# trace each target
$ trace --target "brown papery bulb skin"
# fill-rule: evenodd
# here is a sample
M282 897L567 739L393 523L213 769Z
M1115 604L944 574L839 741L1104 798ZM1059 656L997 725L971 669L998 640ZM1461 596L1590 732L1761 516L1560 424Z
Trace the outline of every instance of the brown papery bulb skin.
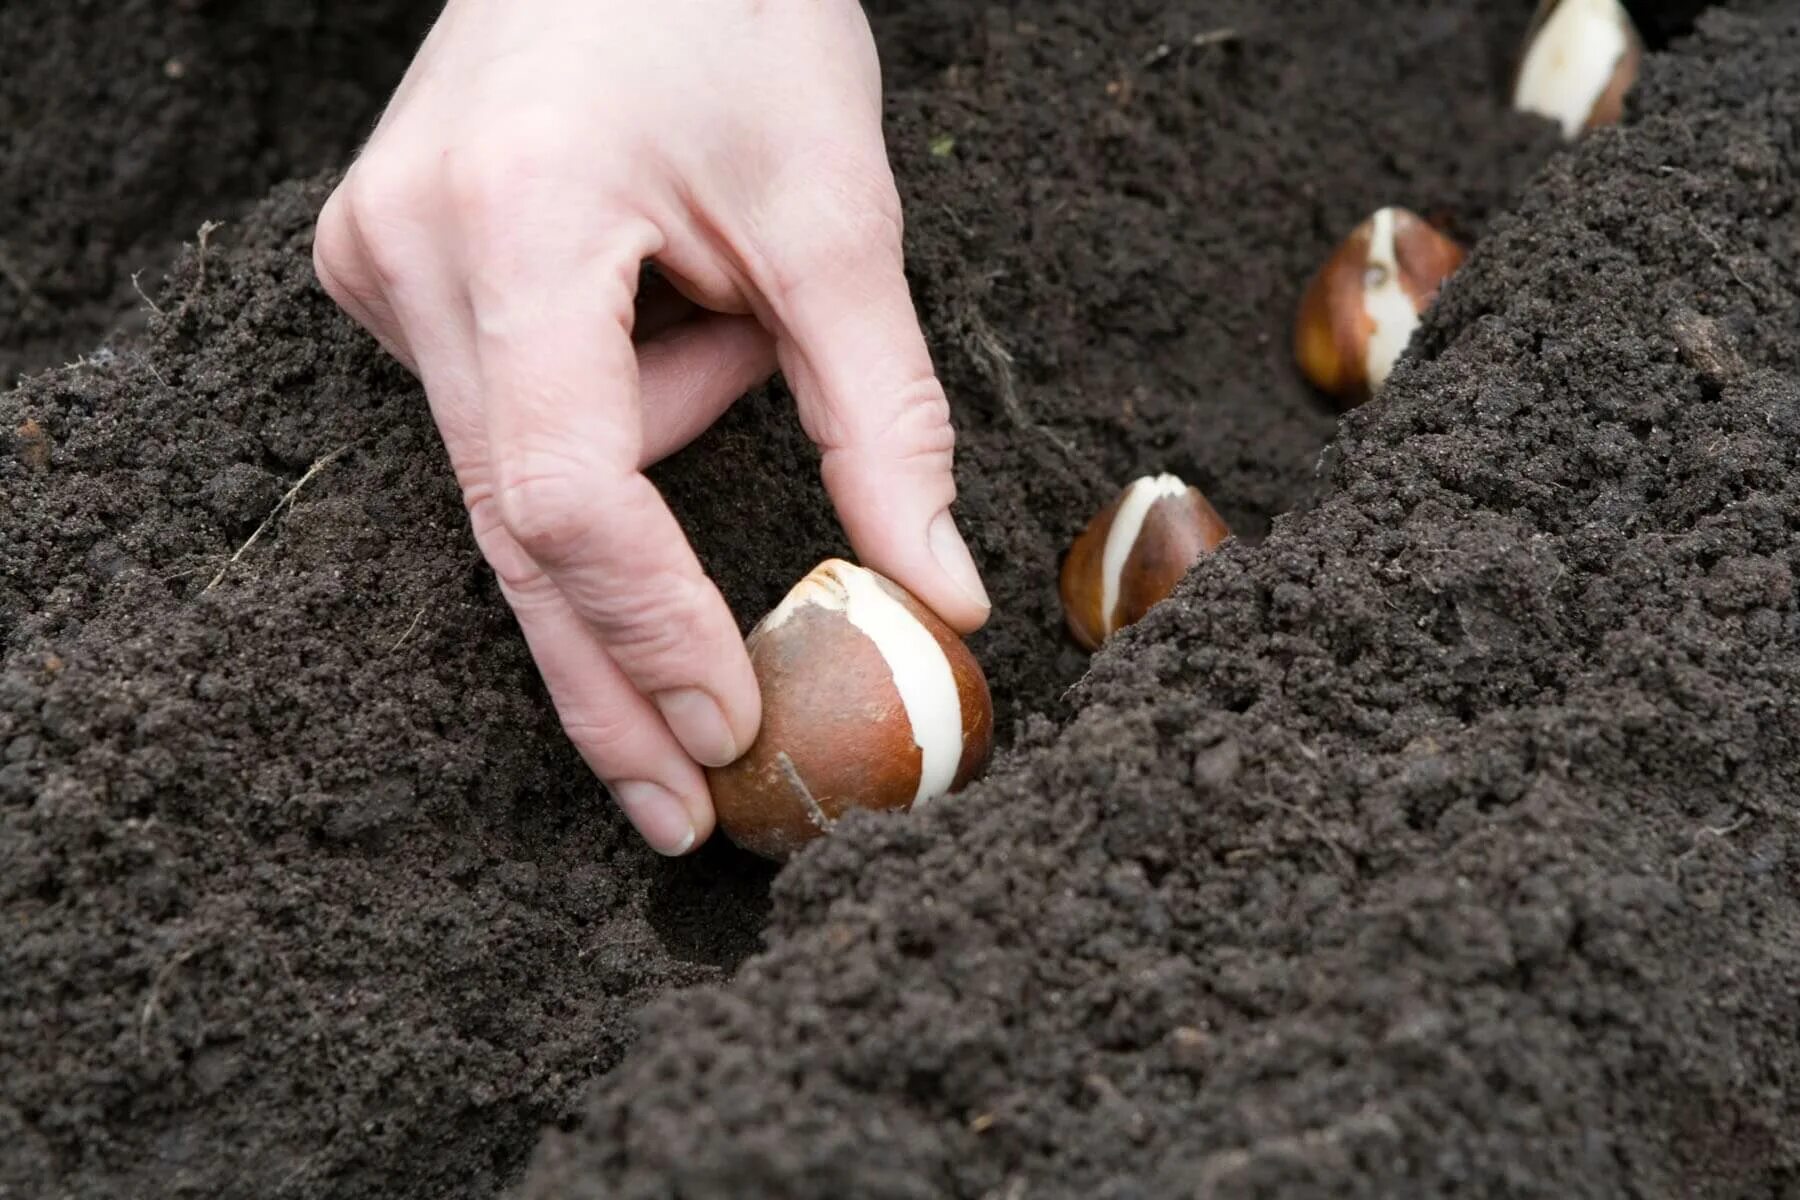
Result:
M1377 211L1348 235L1307 285L1297 313L1294 334L1294 354L1303 374L1313 385L1350 408L1365 402L1382 386L1445 279L1461 266L1465 256L1462 247L1409 209L1389 207Z
M905 811L962 787L983 768L992 747L992 704L984 673L962 640L912 595L878 573L834 558L819 565L750 633L746 643L763 698L763 722L750 751L729 766L707 770L707 778L720 826L736 844L778 862L827 832L851 808Z
M1170 474L1138 478L1088 524L1076 539L1064 561L1058 584L1067 625L1075 639L1089 651L1097 650L1110 634L1141 619L1153 606L1167 597L1195 562L1229 538L1229 529L1201 492Z

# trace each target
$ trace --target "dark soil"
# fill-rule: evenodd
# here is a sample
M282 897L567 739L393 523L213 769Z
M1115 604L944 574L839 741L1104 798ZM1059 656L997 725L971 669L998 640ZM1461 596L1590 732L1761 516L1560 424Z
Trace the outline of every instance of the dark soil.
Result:
M0 1165L0 1195L489 1196L520 1177L542 1125L558 1122L520 1188L525 1196L1770 1195L1799 1188L1800 845L1791 804L1800 772L1800 552L1800 285L1800 12L1707 19L1701 38L1651 62L1628 128L1560 154L1549 128L1496 102L1527 9L1466 0L1258 3L1021 4L1009 10L922 1L879 13L919 306L958 411L962 514L998 605L976 648L992 675L1007 752L984 785L911 819L857 819L778 877L724 845L672 864L640 848L563 742L464 520L416 385L334 312L309 277L308 233L327 181L290 185L181 263L146 331L0 397ZM1445 215L1478 248L1382 401L1338 426L1292 375L1284 340L1297 289L1337 234L1390 201ZM656 474L746 626L840 538L780 388L756 396ZM1093 665L1061 639L1053 578L1062 546L1120 482L1153 467L1187 474L1245 534ZM1676 33L1695 4L1645 13Z
M121 315L142 305L129 280L139 270L152 282L165 270L180 239L192 239L203 220L227 220L278 181L340 161L364 134L440 3L434 0L117 0L7 0L0 4L0 327L0 388L23 371L58 365L92 349Z

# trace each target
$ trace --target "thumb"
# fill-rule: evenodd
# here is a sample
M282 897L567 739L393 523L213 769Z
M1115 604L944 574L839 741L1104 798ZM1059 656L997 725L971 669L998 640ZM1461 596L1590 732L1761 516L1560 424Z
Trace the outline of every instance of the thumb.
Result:
M958 631L969 632L984 624L991 607L978 570L949 510L957 492L952 471L955 435L949 420L949 403L931 362L903 272L898 220L879 216L854 223L849 237L812 237L796 263L772 263L781 285L764 290L778 331L777 360L796 397L802 424L822 453L821 475L851 543L862 562L900 583Z

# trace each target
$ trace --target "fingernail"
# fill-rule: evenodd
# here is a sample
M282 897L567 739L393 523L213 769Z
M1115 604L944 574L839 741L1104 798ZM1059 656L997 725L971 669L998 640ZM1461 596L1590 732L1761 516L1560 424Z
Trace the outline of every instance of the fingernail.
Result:
M655 702L669 727L688 754L703 765L715 767L725 766L739 757L739 748L720 706L708 693L701 689L690 687L665 690L654 695Z
M973 601L984 609L991 608L991 603L971 554L956 526L952 515L947 508L934 518L928 530L928 544L939 565L954 583Z
M630 780L609 785L616 802L649 846L658 853L671 857L685 854L695 843L696 833L686 804L676 795L660 785L646 781Z

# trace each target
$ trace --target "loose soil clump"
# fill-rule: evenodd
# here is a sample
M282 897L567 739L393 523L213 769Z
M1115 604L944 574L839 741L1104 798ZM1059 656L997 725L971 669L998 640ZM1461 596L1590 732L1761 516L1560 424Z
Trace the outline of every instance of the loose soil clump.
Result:
M332 308L310 277L310 224L331 177L295 182L182 258L143 331L0 396L0 914L0 1194L303 1196L956 1196L1780 1194L1800 1179L1793 996L1800 977L1800 845L1796 844L1800 376L1798 16L1777 3L1704 18L1697 38L1649 61L1626 128L1563 153L1552 129L1499 103L1527 7L1421 0L1409 4L1039 3L985 11L943 0L877 11L916 297L959 422L961 515L997 604L975 647L992 679L1003 756L983 785L907 819L854 818L776 877L723 845L671 864L642 849L565 743L466 523L417 385ZM1438 215L1476 249L1379 402L1338 425L1289 364L1287 330L1300 285L1344 230L1388 202ZM654 473L746 628L818 559L845 550L785 392L772 385ZM1065 544L1126 479L1154 469L1189 478L1244 535L1090 663L1062 635L1055 566ZM1656 43L1695 5L1645 11Z

